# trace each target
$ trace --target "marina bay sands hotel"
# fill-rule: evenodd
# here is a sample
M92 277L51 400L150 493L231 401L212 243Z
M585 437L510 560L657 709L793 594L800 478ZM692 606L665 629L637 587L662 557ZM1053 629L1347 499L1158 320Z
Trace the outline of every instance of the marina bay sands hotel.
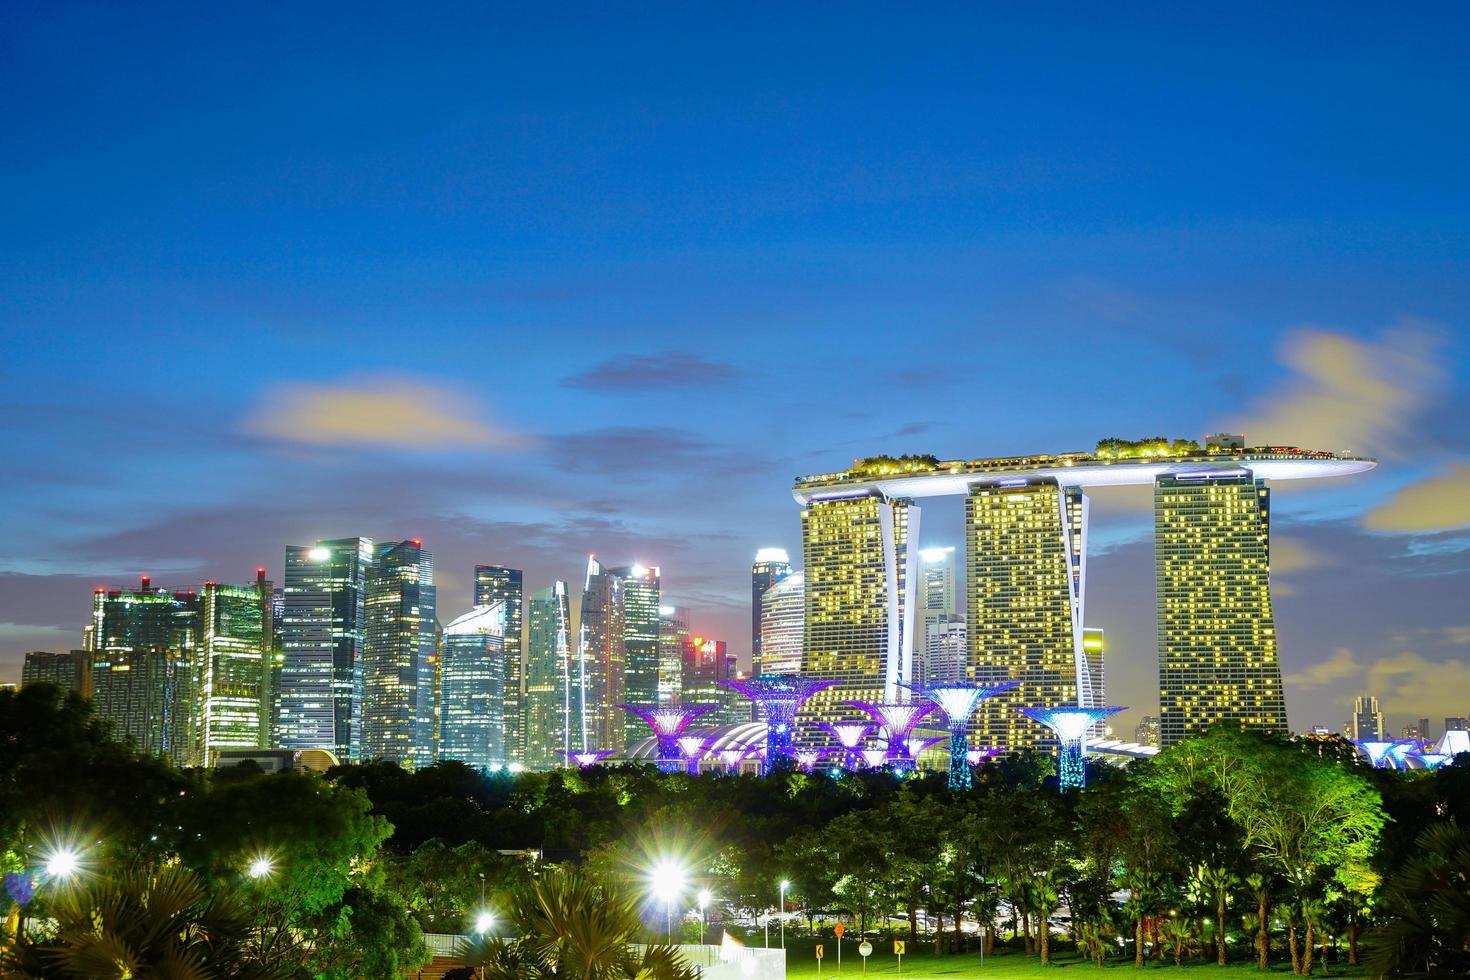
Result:
M847 471L798 478L792 490L801 510L805 579L802 674L843 680L809 705L817 718L849 715L843 700L908 700L920 617L917 613L920 498L959 496L964 504L967 644L965 679L981 683L1017 680L1020 687L984 703L971 731L978 747L1023 748L1042 740L1044 732L1012 709L1016 706L1095 706L1083 636L1087 578L1088 487L1140 485L1153 487L1161 741L1165 746L1221 720L1253 729L1286 731L1287 723L1270 589L1270 481L1340 476L1367 471L1375 460L1278 446L1247 448L1242 436L1209 436L1203 447L1190 440L1102 441L1093 452L951 462L919 456L864 458Z

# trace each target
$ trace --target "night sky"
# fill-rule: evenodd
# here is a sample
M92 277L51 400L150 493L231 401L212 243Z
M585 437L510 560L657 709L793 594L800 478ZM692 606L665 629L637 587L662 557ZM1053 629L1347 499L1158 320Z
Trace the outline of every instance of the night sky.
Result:
M94 586L251 579L261 563L279 580L284 545L333 536L419 537L435 552L442 621L465 611L475 561L525 567L528 590L581 576L586 556L661 565L668 600L694 608L694 625L748 658L749 561L758 546L800 547L791 479L880 452L965 457L1090 449L1098 438L1243 431L1251 441L1376 454L1382 465L1366 477L1278 488L1272 570L1292 726L1342 725L1354 693L1377 693L1394 723L1470 713L1470 72L1466 5L1083 5L1045 15L964 5L622 5L52 4L13 2L0 9L0 324L5 474L0 481L0 681L17 680L23 651L78 646ZM1119 728L1156 706L1151 520L1147 489L1096 495L1089 623L1108 630L1110 700L1135 707ZM925 503L925 545L962 544L955 500Z

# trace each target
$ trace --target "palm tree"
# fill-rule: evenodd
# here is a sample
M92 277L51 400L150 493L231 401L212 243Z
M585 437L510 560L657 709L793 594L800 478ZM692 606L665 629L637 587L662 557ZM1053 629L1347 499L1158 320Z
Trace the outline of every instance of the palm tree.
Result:
M56 980L116 980L144 976L168 980L208 980L213 977L240 980L277 980L286 974L262 964L247 952L251 922L248 914L231 899L208 896L198 876L177 864L151 870L139 867L77 885L61 894L51 909L58 926L55 938L42 944L17 946L11 951L7 976Z
M492 940L481 950L467 950L467 960L482 966L485 980L573 980L693 980L696 971L682 963L674 947L660 944L634 949L643 929L634 900L600 884L581 871L560 869L548 871L515 897L512 918L519 935L515 940Z
M1370 971L1382 976L1470 976L1470 833L1452 820L1430 826L1416 841L1418 851L1386 885L1377 908L1384 921L1368 954Z

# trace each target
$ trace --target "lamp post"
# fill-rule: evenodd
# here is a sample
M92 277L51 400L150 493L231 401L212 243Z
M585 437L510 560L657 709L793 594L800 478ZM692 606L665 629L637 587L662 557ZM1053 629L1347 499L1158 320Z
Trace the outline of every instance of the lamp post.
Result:
M687 881L687 873L683 867L670 859L661 859L653 866L650 876L651 890L655 898L662 901L665 907L666 929L666 942L671 943L671 910L673 901L681 894Z
M701 915L701 945L706 946L707 958L707 963L711 962L710 957L709 945L707 941L707 915L706 910L711 898L711 893L706 889L702 889L698 895L698 903Z
M789 886L789 881L784 879L780 882L780 897L781 903L780 907L781 923L780 928L781 948L785 950L784 933L784 925L785 921L784 914L784 906L785 902L784 897L786 891Z

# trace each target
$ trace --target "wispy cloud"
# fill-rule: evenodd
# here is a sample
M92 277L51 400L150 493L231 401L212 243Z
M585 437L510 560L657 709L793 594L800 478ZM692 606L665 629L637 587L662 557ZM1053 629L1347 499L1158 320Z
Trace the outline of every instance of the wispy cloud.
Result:
M565 387L594 391L618 392L684 388L733 381L745 376L746 372L728 363L712 361L688 352L670 351L651 355L623 354L610 357L577 374L564 378L561 383Z
M1367 341L1319 329L1300 329L1287 335L1281 358L1293 373L1284 386L1262 398L1250 414L1230 422L1230 430L1244 432L1252 445L1296 445L1313 449L1348 450L1395 458L1405 454L1404 440L1415 418L1430 404L1444 383L1445 373L1437 357L1442 343L1437 332L1423 325L1409 324L1386 330L1377 341Z
M1373 530L1396 532L1438 532L1470 526L1470 464L1460 463L1451 466L1434 475L1403 487L1387 500L1371 510L1364 517L1364 525Z
M330 384L289 384L270 388L255 410L245 419L242 429L249 434L283 441L321 446L391 448L413 450L470 447L506 449L527 445L528 437L484 421L484 410L468 397L446 387L425 382L393 378L367 379Z

